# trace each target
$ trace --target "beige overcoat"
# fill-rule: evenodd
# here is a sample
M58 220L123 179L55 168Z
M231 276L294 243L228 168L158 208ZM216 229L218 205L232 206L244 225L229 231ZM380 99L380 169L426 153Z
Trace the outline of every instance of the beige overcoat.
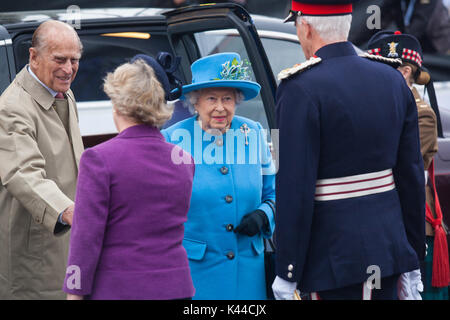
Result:
M79 160L84 149L78 125L75 99L71 91L67 91L69 111L69 137L54 107L55 99L24 67L0 98L0 283L0 299L58 299L66 297L62 290L66 267L70 233L57 222L58 215L74 202Z

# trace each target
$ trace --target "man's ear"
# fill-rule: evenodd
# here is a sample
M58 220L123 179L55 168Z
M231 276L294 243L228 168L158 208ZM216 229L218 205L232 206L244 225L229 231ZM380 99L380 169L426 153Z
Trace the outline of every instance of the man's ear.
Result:
M314 31L311 25L306 22L307 21L302 20L304 31L305 29L305 37L309 40L311 40L313 36L313 31Z
M29 50L29 62L30 66L35 67L37 67L38 63L38 53L36 48L32 47L30 47Z

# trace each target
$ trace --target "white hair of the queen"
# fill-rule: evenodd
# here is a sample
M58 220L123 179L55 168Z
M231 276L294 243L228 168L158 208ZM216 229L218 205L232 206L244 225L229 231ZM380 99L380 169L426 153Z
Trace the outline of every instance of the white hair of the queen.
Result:
M202 89L198 90L192 91L186 94L185 95L186 99L183 102L184 106L187 107L190 113L193 114L195 113L195 106L197 103L199 98L202 93ZM235 95L235 102L236 108L245 99L244 95L240 90L236 89L234 89Z
M303 16L301 15L297 17L297 24L301 26L301 20L303 20L314 28L322 39L325 41L330 42L347 41L352 21L352 14L345 14L347 15L327 16Z

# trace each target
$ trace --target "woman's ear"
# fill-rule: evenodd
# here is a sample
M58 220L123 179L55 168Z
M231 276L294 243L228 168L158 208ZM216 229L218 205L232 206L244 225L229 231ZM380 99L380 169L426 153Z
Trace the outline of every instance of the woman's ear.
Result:
M405 79L406 80L411 78L412 76L412 71L413 71L411 67L409 66L400 66L398 69L402 74Z

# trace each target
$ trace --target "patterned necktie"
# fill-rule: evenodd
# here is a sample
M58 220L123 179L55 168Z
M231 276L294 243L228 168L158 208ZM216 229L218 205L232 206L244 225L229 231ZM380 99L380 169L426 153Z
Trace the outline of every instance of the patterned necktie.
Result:
M55 97L54 108L58 115L70 139L69 120L69 107L67 99L66 100L64 96L60 91Z
M65 98L62 92L58 92L55 97L55 98L60 99L64 99Z

